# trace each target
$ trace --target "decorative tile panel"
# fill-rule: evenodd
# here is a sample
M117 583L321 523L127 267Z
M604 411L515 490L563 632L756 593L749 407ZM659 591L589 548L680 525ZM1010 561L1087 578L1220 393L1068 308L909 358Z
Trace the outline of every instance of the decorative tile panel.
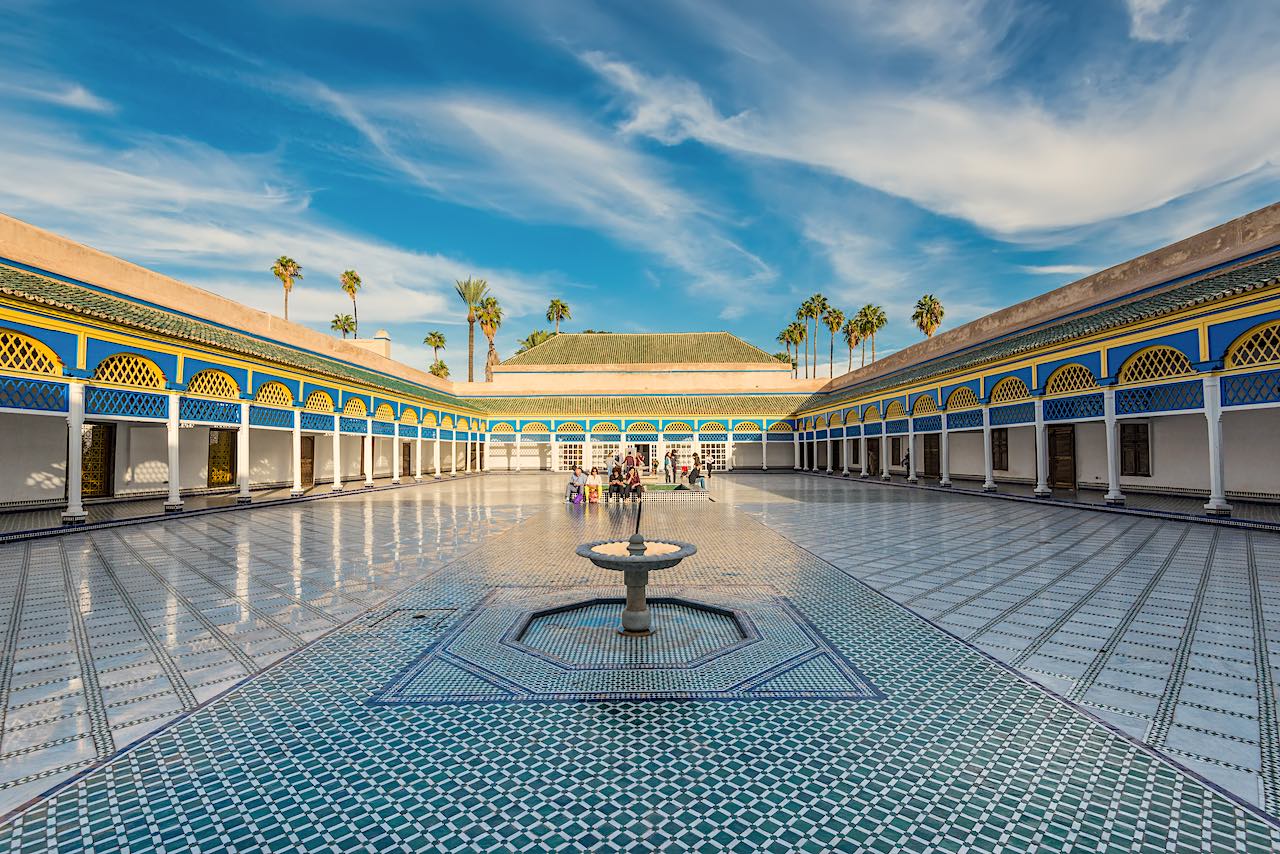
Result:
M1046 398L1043 402L1045 421L1056 421L1082 419L1101 417L1104 415L1103 393L1094 393L1069 397L1053 398ZM1073 365L1068 367L1074 368L1080 366Z
M345 434L358 434L362 435L366 433L367 422L362 418L340 416L340 431ZM358 400L355 397L351 400Z
M1197 409L1203 408L1203 383L1198 379L1186 381L1169 383L1153 386L1122 388L1116 390L1116 409L1118 415Z
M372 424L372 431L373 435L390 436L395 436L395 424L381 421L374 421Z
M1230 406L1280 402L1280 370L1272 370L1222 377L1221 382L1223 405Z
M980 409L971 409L957 412L946 412L948 430L959 430L982 428L982 413Z
M1034 402L1027 402L1003 406L990 407L990 423L994 426L1002 426L1029 423L1035 421Z
M305 411L300 413L301 418L300 425L301 429L309 431L319 431L332 432L334 425L334 416L315 412Z
M185 421L230 424L240 424L240 404L222 400L215 400L203 398L190 398L184 396L180 398L179 419Z
M53 411L64 412L68 411L68 393L66 384L45 381L11 377L0 377L0 407L44 411Z
M886 434L892 435L899 434L904 434L908 432L909 426L907 418L902 418L885 422L884 428Z
M940 415L936 414L922 417L918 417L914 419L914 432L936 432L942 429Z
M108 415L163 419L168 417L168 399L167 395L122 389L87 386L85 393L85 408L87 414Z
M291 429L293 426L294 414L292 410L265 406L251 405L249 421L251 426L270 427Z

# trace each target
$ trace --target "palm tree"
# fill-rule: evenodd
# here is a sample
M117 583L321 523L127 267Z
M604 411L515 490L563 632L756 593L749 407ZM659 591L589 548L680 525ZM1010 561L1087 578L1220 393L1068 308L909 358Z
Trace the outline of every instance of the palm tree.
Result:
M499 360L494 341L496 333L502 322L504 312L495 297L486 296L477 308L476 317L488 342L488 351L485 364L485 382L493 382L493 369Z
M344 339L355 330L355 322L352 315L344 314L335 314L331 324L331 330L342 333Z
M558 299L552 299L546 314L547 321L555 323L554 334L559 334L559 325L562 320L572 319L571 314L570 306L566 303Z
M288 300L295 281L303 279L302 269L298 263L287 256L281 255L270 270L281 281L284 291L284 319L288 321Z
M430 331L423 339L423 344L433 349L433 362L439 362L439 351L447 346L446 338L442 331Z
M553 337L553 333L543 330L534 330L521 342L517 354L523 353L543 343Z
M941 302L933 294L925 294L917 302L912 316L912 320L920 331L930 338L939 327L943 318L945 310Z
M789 326L783 328L776 337L777 343L782 343L786 349L786 361L790 364L794 365L794 361L791 355L791 334Z
M444 361L438 359L434 361L429 370L431 374L442 379L448 378L449 374L449 369Z
M834 378L834 337L844 324L845 318L843 311L833 306L828 305L822 316L822 322L828 329L830 334L829 351L829 376Z
M797 319L805 322L806 334L806 339L813 342L814 377L817 375L817 338L818 322L829 306L827 299L820 293L816 293L803 302L797 313ZM808 336L808 324L811 319L814 324L814 331L812 336ZM809 375L807 367L808 363L808 349L806 345L806 379Z
M340 287L347 294L351 300L353 305L353 334L358 338L358 313L356 305L356 294L362 285L361 277L353 270L347 270L340 275Z
M474 328L476 320L476 309L485 298L489 296L488 286L486 280L469 277L465 280L456 280L455 285L457 294L467 307L468 335L468 382L474 382Z
M801 340L807 342L807 333L810 303L810 300L805 300L796 311L795 320L803 325L806 333ZM808 346L806 342L804 350L805 378L809 378Z
M887 323L887 317L882 307L872 304L868 304L859 310L859 315L862 319L862 333L864 338L869 338L871 343L872 362L876 361L875 351L876 335Z
M788 325L787 329L790 331L791 343L795 349L796 359L796 378L798 378L799 368L799 358L801 345L805 347L806 365L807 363L807 324L797 321ZM806 378L809 375L806 369Z
M857 316L848 319L843 326L843 331L844 339L848 347L848 370L852 372L852 359L853 349L862 341L862 337L859 326Z

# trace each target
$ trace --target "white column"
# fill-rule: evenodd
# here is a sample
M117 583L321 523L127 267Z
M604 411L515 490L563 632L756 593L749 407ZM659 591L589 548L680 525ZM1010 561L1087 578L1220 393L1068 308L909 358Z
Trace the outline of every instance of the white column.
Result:
M180 496L180 477L179 422L180 400L178 393L172 391L169 395L169 410L166 426L168 468L168 496L164 506L165 513L174 513L182 510L183 502Z
M984 403L981 407L982 416L984 467L984 482L982 488L984 492L994 492L997 488L994 481L993 468L992 437L992 431L990 421L990 406Z
M1108 490L1104 497L1106 504L1116 506L1123 505L1125 501L1120 485L1120 469L1118 431L1116 411L1115 387L1109 386L1103 389L1104 405L1104 423L1107 460Z
M559 464L559 445L556 432L552 432L550 435L551 459L550 465L551 471L556 472L560 471Z
M86 518L82 497L82 461L84 414L85 404L84 387L81 383L68 383L68 410L67 421L68 429L66 481L67 487L67 506L61 517L62 523L70 525L83 524Z
M831 435L831 429L829 425L827 429L828 434L826 442L827 450L826 473L830 474L833 473L833 456L834 440Z
M658 459L655 465L655 471L657 471L659 466L663 465L663 460L667 451L664 434L660 431L658 434ZM665 473L665 468L663 470Z
M1052 493L1047 481L1048 475L1048 461L1049 455L1047 441L1047 432L1044 420L1043 399L1040 395L1033 400L1035 423L1035 441L1037 481L1034 490L1034 494L1039 497L1050 497Z
M946 412L944 410L940 415L941 422L940 445L940 487L951 487L952 483L950 476L949 435Z
M441 440L439 434L439 428L437 427L436 437L433 442L433 477L438 480L441 476L441 469L440 450Z
M491 463L489 450L490 438L491 434L487 433L482 434L482 439L480 447L481 451L480 463L481 461L480 471L487 472L491 470Z
M915 442L914 423L914 419L909 415L907 416L908 428L908 449L907 453L908 461L908 477L907 479L909 483L918 483L917 468L917 458Z
M841 475L847 477L849 474L849 467L848 463L850 454L850 440L847 434L849 428L845 426L845 434L841 441L842 443L842 468Z
M302 439L300 427L301 411L294 409L291 434L292 454L291 470L292 482L291 497L298 497L304 494L301 479L301 453Z
M734 455L734 451L735 447L733 433L731 429L727 435L726 462L726 471L733 471Z
M888 471L888 466L891 446L891 442L887 433L887 421L882 418L881 423L880 439L881 445L880 461L881 463L881 479L885 481L890 481L891 477Z
M472 432L469 427L464 437L464 473L469 473L473 470L472 459Z
M865 425L861 431L859 439L859 458L860 478L866 478L870 476L867 464L867 444L869 440L865 435Z
M767 461L768 435L767 425L761 428L761 444L762 460L761 471L768 471Z
M373 486L374 457L373 454L374 445L371 426L372 420L366 417L365 422L365 431L362 441L365 464L364 482L365 486Z
M1216 375L1208 375L1203 378L1204 392L1204 408L1208 430L1209 471L1210 479L1210 499L1203 507L1208 514L1218 516L1229 516L1232 509L1225 496L1225 485L1221 422L1221 396L1220 377Z
M818 453L818 441L816 437L816 428L813 432L813 437L809 443L811 456L809 461L810 465L810 472L816 472L819 470Z
M419 482L423 479L422 472L422 452L423 454L422 429L419 425L417 438L415 439L414 478L415 482Z
M516 432L514 444L515 462L515 471L519 472L522 471L522 460L521 451L522 443L520 434Z
M393 444L392 453L393 459L392 484L399 484L401 479L402 469L401 457L402 451L399 433L399 425L394 423L393 428L392 442Z
M239 493L237 499L237 504L247 504L251 502L250 487L250 476L249 421L250 403L244 400L240 405L240 427L237 433L237 468L239 483Z
M332 434L332 451L334 476L331 491L342 491L341 447L340 416L335 414L334 419L334 428Z
M793 430L793 451L794 459L793 470L801 470L801 458L799 437L799 433Z
M455 427L452 432L450 457L451 469L451 476L456 476L457 470L457 431Z

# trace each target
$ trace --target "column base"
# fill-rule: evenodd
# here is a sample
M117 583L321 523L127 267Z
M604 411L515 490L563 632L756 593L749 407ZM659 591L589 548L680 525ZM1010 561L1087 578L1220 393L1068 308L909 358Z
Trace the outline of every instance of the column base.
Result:
M982 491L985 493L995 493L998 488L995 484L984 484L982 487Z
M1038 487L1033 490L1033 494L1038 498L1050 498L1052 495L1052 490L1048 488L1042 488Z
M343 486L339 485L333 485L330 490L332 492L340 492L344 491Z
M371 480L366 480L363 485L364 488L371 488L376 484Z
M834 469L828 468L825 471L826 474L829 475L833 474Z
M1212 499L1204 505L1206 515L1218 517L1229 517L1232 512L1232 508L1230 504L1222 500L1216 500Z
M251 496L237 496L236 501L237 505L247 505L251 504L253 500Z
M400 478L392 478L390 482L390 483L394 485L398 485L402 482Z
M915 476L909 476L907 479L907 483L914 484L918 484L919 478Z
M841 473L842 478L843 477L848 477L850 476L850 472L846 469L844 469Z
M413 478L414 482L420 482L425 478L421 475L415 475Z
M166 501L164 505L164 512L167 514L174 513L178 513L182 511L184 506L184 502L180 500L176 502L170 502Z
M300 489L295 490L290 490L290 498L299 498L304 496L305 492Z
M1108 495L1104 496L1104 503L1108 506L1119 507L1125 505L1125 496L1118 494L1116 495Z
M866 472L862 472L858 475L859 479L866 479L870 478L870 474Z
M72 513L64 511L61 515L61 523L65 526L80 526L85 524L87 519L87 513L83 512L76 513Z
M952 488L952 482L948 479L946 480L941 480L938 485L941 488Z
M890 482L892 478L890 474L881 474L880 479L884 482Z
M768 467L762 465L761 470L762 471L767 471L768 469Z

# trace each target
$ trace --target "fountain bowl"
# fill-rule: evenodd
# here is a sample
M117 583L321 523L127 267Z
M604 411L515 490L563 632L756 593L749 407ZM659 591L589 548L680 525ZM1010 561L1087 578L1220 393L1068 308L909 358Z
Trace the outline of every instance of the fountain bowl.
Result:
M697 552L696 546L678 541L646 540L635 534L630 540L605 540L585 543L577 547L576 554L589 560L598 567L616 571L641 570L652 571L670 568Z

